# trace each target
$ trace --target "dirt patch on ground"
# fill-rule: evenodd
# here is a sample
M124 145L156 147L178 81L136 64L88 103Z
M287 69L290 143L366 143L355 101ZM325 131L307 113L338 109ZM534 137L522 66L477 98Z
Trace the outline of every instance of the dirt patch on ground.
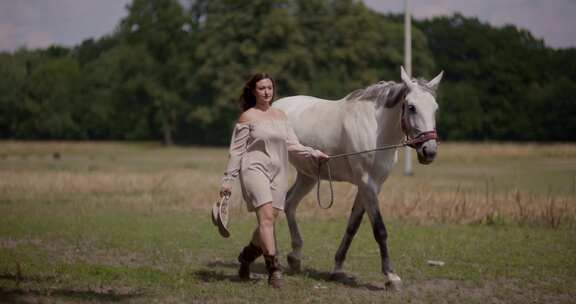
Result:
M4 288L0 287L0 302L5 303L68 303L91 302L141 302L144 295L140 292L124 288L119 288L114 290L103 288L86 289L64 288L53 287L49 288L29 288L25 289L9 288Z
M52 262L70 264L81 263L111 266L138 267L146 265L154 267L151 262L155 260L154 258L144 254L133 251L116 249L104 249L96 247L93 242L87 239L79 241L75 246L62 240L19 239L0 239L0 248L13 250L20 246L35 246L42 254L46 255L47 260Z
M532 283L522 282L510 279L500 279L493 281L473 282L442 279L435 279L408 284L403 291L390 297L412 303L461 303L464 299L468 303L573 303L576 299L576 294L572 294L560 293L548 287Z

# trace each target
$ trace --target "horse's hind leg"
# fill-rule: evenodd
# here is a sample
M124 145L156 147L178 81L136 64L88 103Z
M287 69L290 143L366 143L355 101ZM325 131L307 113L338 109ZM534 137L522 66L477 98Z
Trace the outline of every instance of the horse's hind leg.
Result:
M299 173L298 172L296 180L288 192L286 197L285 210L287 221L289 227L291 238L292 252L289 253L287 257L288 263L290 267L293 271L301 271L301 252L303 243L296 220L295 212L302 198L313 188L317 180Z
M363 218L364 212L364 208L358 194L357 195L349 218L348 223L346 230L339 247L335 255L335 264L330 276L333 280L339 280L346 276L343 269L343 264L346 258L347 252L355 235L357 232Z

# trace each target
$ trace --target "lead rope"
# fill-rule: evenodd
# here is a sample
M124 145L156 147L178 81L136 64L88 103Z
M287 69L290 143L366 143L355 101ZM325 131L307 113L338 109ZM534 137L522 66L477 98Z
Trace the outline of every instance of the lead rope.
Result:
M330 189L330 200L327 206L323 206L320 199L320 181L321 181L320 177L322 162L318 161L318 165L317 184L317 202L319 207L326 210L330 208L333 205L334 201L333 185L332 184L331 171L329 163L329 158L326 162L329 183Z
M318 161L317 187L317 200L318 206L322 209L330 209L334 202L334 195L332 179L331 174L331 168L329 163L331 159L340 158L358 155L377 151L390 149L403 147L412 144L408 141L403 141L402 143L393 145L384 146L373 149L357 152L346 153L329 156L328 160L325 161L327 168L328 178L330 190L330 200L327 206L322 204L320 198L320 187L321 177L320 179L321 172L322 162Z

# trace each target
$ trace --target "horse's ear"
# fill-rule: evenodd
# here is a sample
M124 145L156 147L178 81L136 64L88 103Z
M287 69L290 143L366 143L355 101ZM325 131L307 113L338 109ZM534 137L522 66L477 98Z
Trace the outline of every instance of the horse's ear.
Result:
M394 107L404 99L407 92L407 86L404 84L399 83L401 84L395 84L391 86L388 92L388 95L386 100L385 105L388 108L392 108Z
M411 89L415 87L416 85L411 79L410 77L403 66L401 66L401 78L404 83L407 87Z
M442 79L444 72L445 71L441 71L437 76L427 83L427 86L433 90L436 91L438 87L440 82Z

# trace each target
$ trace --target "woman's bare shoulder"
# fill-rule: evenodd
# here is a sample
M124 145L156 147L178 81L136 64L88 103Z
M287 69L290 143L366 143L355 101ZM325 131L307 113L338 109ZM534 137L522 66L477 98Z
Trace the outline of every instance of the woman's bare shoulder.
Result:
M247 123L255 119L256 117L256 115L252 109L248 109L242 113L238 119L238 123Z

